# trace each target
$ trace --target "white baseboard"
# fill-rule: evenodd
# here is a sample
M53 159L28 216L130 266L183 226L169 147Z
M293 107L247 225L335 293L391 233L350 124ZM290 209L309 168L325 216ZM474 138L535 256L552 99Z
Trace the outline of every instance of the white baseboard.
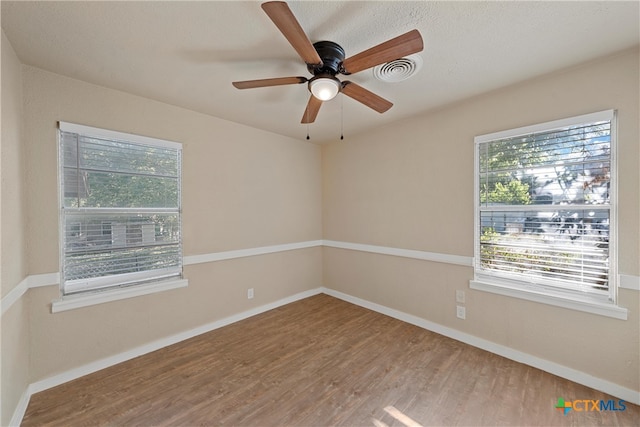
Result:
M33 393L31 385L29 385L22 395L15 409L12 417L9 423L9 427L19 427L21 423L29 403L31 395L35 393L34 391Z
M640 392L619 385L593 376L589 374L543 359L534 356L451 328L375 303L331 289L326 288L322 291L326 294L414 325L439 334L490 352L517 362L522 363L569 380L603 392L640 406Z
M231 324L284 305L312 296L323 293L417 326L518 362L522 363L603 392L640 406L640 392L592 376L586 373L509 348L409 314L328 288L321 287L299 293L210 323L187 331L164 338L119 354L102 359L30 384L18 403L10 422L10 426L19 426L26 411L31 396L37 393L114 365L199 335Z
M594 377L588 374L529 355L401 312L325 288L317 288L221 320L210 324L145 345L124 353L100 360L31 384L23 394L11 422L19 425L32 394L121 362L175 343L294 301L323 292L352 303L371 309L508 358L546 371L581 384L597 389L636 404L640 404L640 393ZM472 266L472 258L461 256L346 242L327 240L309 241L190 256L185 257L184 264L188 265L232 259L321 246L367 252L465 266ZM46 273L27 276L14 288L0 300L1 316L30 289L44 286L59 285L59 273ZM620 274L620 288L640 291L640 276Z
M38 381L29 385L23 394L11 420L11 425L19 426L27 408L30 398L34 394L123 362L177 343L251 317L256 315L323 292L323 288L310 289L293 295L210 323L190 330L167 337L106 358L101 359L61 373Z

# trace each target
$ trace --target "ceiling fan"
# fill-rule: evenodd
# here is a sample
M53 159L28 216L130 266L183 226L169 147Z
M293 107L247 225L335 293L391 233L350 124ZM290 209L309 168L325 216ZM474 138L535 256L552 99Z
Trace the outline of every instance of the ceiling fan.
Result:
M340 92L380 113L387 111L394 104L351 81L341 81L335 76L339 74L349 75L423 50L423 40L418 30L413 30L345 59L345 50L333 41L320 41L312 44L290 9L286 3L281 1L264 2L261 7L303 60L313 77L307 78L302 76L273 78L232 82L233 86L239 89L244 89L307 83L311 95L300 123L314 123L323 101L331 100Z

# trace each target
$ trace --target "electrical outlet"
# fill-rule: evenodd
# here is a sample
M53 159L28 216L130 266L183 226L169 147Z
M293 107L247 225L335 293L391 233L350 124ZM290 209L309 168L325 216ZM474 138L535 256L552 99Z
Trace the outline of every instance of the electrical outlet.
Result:
M466 311L465 307L461 306L457 306L457 314L456 312L457 317L464 320L466 317Z
M465 292L462 290L456 290L456 302L461 303L465 303Z
M253 299L254 297L254 290L253 288L249 288L247 292L247 298L249 299Z

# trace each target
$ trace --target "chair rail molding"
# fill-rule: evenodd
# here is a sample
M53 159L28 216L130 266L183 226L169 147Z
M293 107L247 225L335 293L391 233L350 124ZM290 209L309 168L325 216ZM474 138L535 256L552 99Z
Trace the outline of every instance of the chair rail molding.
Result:
M473 258L465 256L375 245L331 240L312 240L306 241L258 247L184 256L183 265L188 266L202 263L215 262L295 250L318 247L336 248L384 255L395 256L426 261L444 263L469 267L473 267ZM1 316L30 289L45 286L59 285L60 277L59 272L28 275L1 299ZM624 274L619 274L619 288L640 291L640 276Z

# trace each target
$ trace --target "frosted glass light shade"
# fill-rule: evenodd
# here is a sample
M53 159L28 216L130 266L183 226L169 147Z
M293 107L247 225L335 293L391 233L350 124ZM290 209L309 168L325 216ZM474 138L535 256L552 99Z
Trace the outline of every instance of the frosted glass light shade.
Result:
M309 85L311 93L318 99L323 101L327 101L332 99L338 94L340 87L340 83L337 79L333 78L326 77L323 77L312 80Z

